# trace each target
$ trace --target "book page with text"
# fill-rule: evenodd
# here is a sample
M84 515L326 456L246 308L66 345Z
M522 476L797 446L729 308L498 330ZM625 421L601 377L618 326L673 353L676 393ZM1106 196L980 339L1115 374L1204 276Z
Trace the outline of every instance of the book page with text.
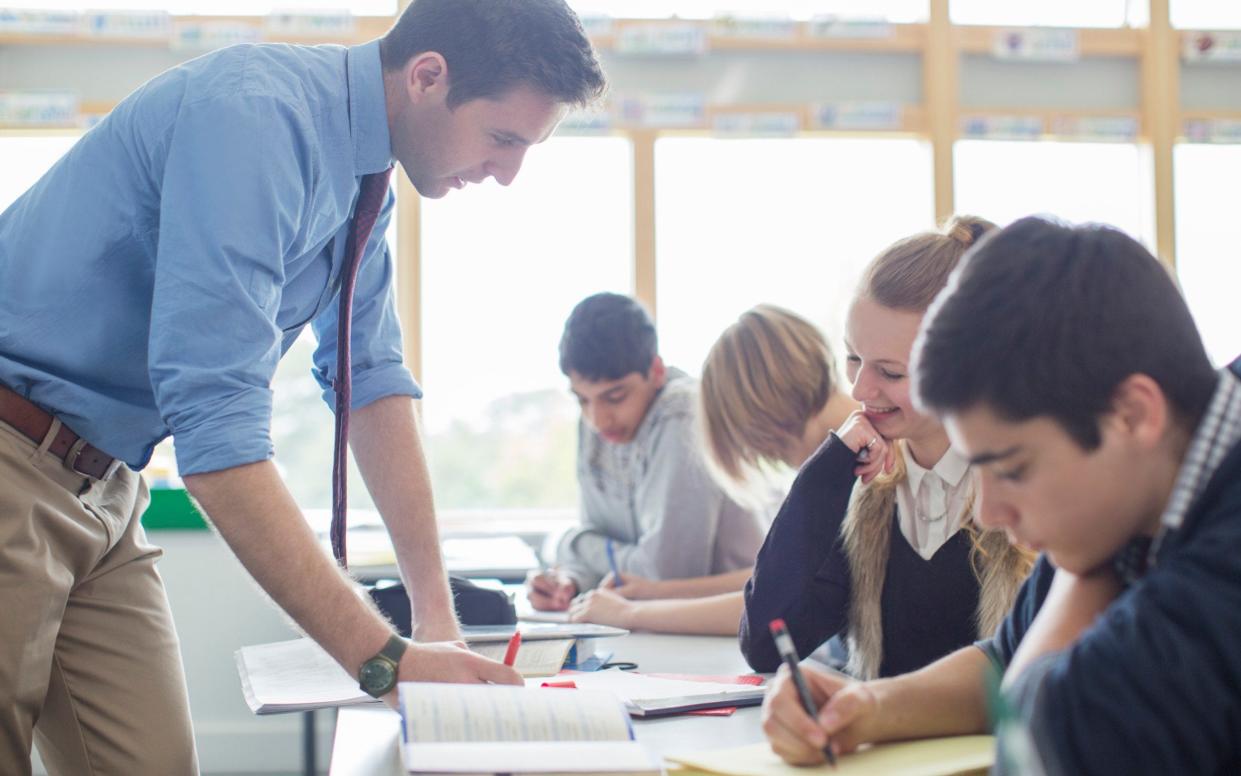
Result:
M405 743L528 741L627 741L633 737L627 712L616 697L610 693L583 691L564 692L491 685L457 685L437 683L402 683L399 687L400 705Z

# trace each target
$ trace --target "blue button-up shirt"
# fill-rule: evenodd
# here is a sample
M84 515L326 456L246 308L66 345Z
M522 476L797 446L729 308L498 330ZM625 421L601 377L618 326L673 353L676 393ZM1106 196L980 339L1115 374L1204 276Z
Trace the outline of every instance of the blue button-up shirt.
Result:
M174 434L179 467L184 474L218 470L270 458L271 379L279 359L309 322L318 337L314 372L330 405L335 366L338 289L348 230L361 176L385 169L392 161L378 43L348 48L333 46L239 45L208 54L168 71L137 89L0 216L0 382L47 408L94 445L139 469L147 463L155 443ZM353 407L391 394L422 395L402 361L401 336L392 292L393 262L383 236L394 204L390 193L368 244L356 287L352 343Z

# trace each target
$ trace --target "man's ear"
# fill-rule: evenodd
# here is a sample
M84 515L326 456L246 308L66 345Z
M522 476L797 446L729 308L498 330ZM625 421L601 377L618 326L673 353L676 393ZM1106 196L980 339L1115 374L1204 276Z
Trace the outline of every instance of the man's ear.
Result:
M449 89L447 63L443 56L436 52L424 52L411 58L404 68L404 81L407 93L411 101L415 103L423 102L429 99L445 100Z
M648 373L649 379L653 381L657 387L661 387L665 384L667 377L667 372L666 367L662 359L659 355L655 355L652 360L650 369Z
M1161 443L1175 417L1166 395L1158 383L1147 375L1138 373L1129 376L1118 385L1112 395L1112 413L1114 420L1134 442L1144 449L1153 449Z

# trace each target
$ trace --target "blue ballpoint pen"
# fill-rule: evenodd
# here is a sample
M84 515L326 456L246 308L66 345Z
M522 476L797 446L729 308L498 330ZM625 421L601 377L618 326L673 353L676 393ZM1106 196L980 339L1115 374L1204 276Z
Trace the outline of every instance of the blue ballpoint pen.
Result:
M616 586L622 585L623 581L616 561L613 542L610 537L606 539L605 547L609 564L614 580Z

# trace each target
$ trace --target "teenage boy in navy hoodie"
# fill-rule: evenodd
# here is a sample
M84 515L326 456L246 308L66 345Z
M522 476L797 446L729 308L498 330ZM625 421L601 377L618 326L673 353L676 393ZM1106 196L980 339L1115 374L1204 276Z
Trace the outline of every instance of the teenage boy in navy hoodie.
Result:
M1003 671L1003 694L1018 723L1001 731L998 770L1057 774L1232 774L1241 771L1241 439L1241 359L1217 372L1211 366L1186 305L1164 268L1139 244L1114 229L1096 226L1069 227L1027 217L980 243L928 313L915 352L915 393L923 407L943 418L954 444L973 464L978 476L978 520L1044 553L1008 617L991 639L960 650L915 673L855 684L810 668L806 672L820 710L816 720L802 712L787 676L779 677L765 704L764 727L775 752L792 763L818 762L828 738L839 752L873 741L984 732L989 726L985 677L993 666Z

